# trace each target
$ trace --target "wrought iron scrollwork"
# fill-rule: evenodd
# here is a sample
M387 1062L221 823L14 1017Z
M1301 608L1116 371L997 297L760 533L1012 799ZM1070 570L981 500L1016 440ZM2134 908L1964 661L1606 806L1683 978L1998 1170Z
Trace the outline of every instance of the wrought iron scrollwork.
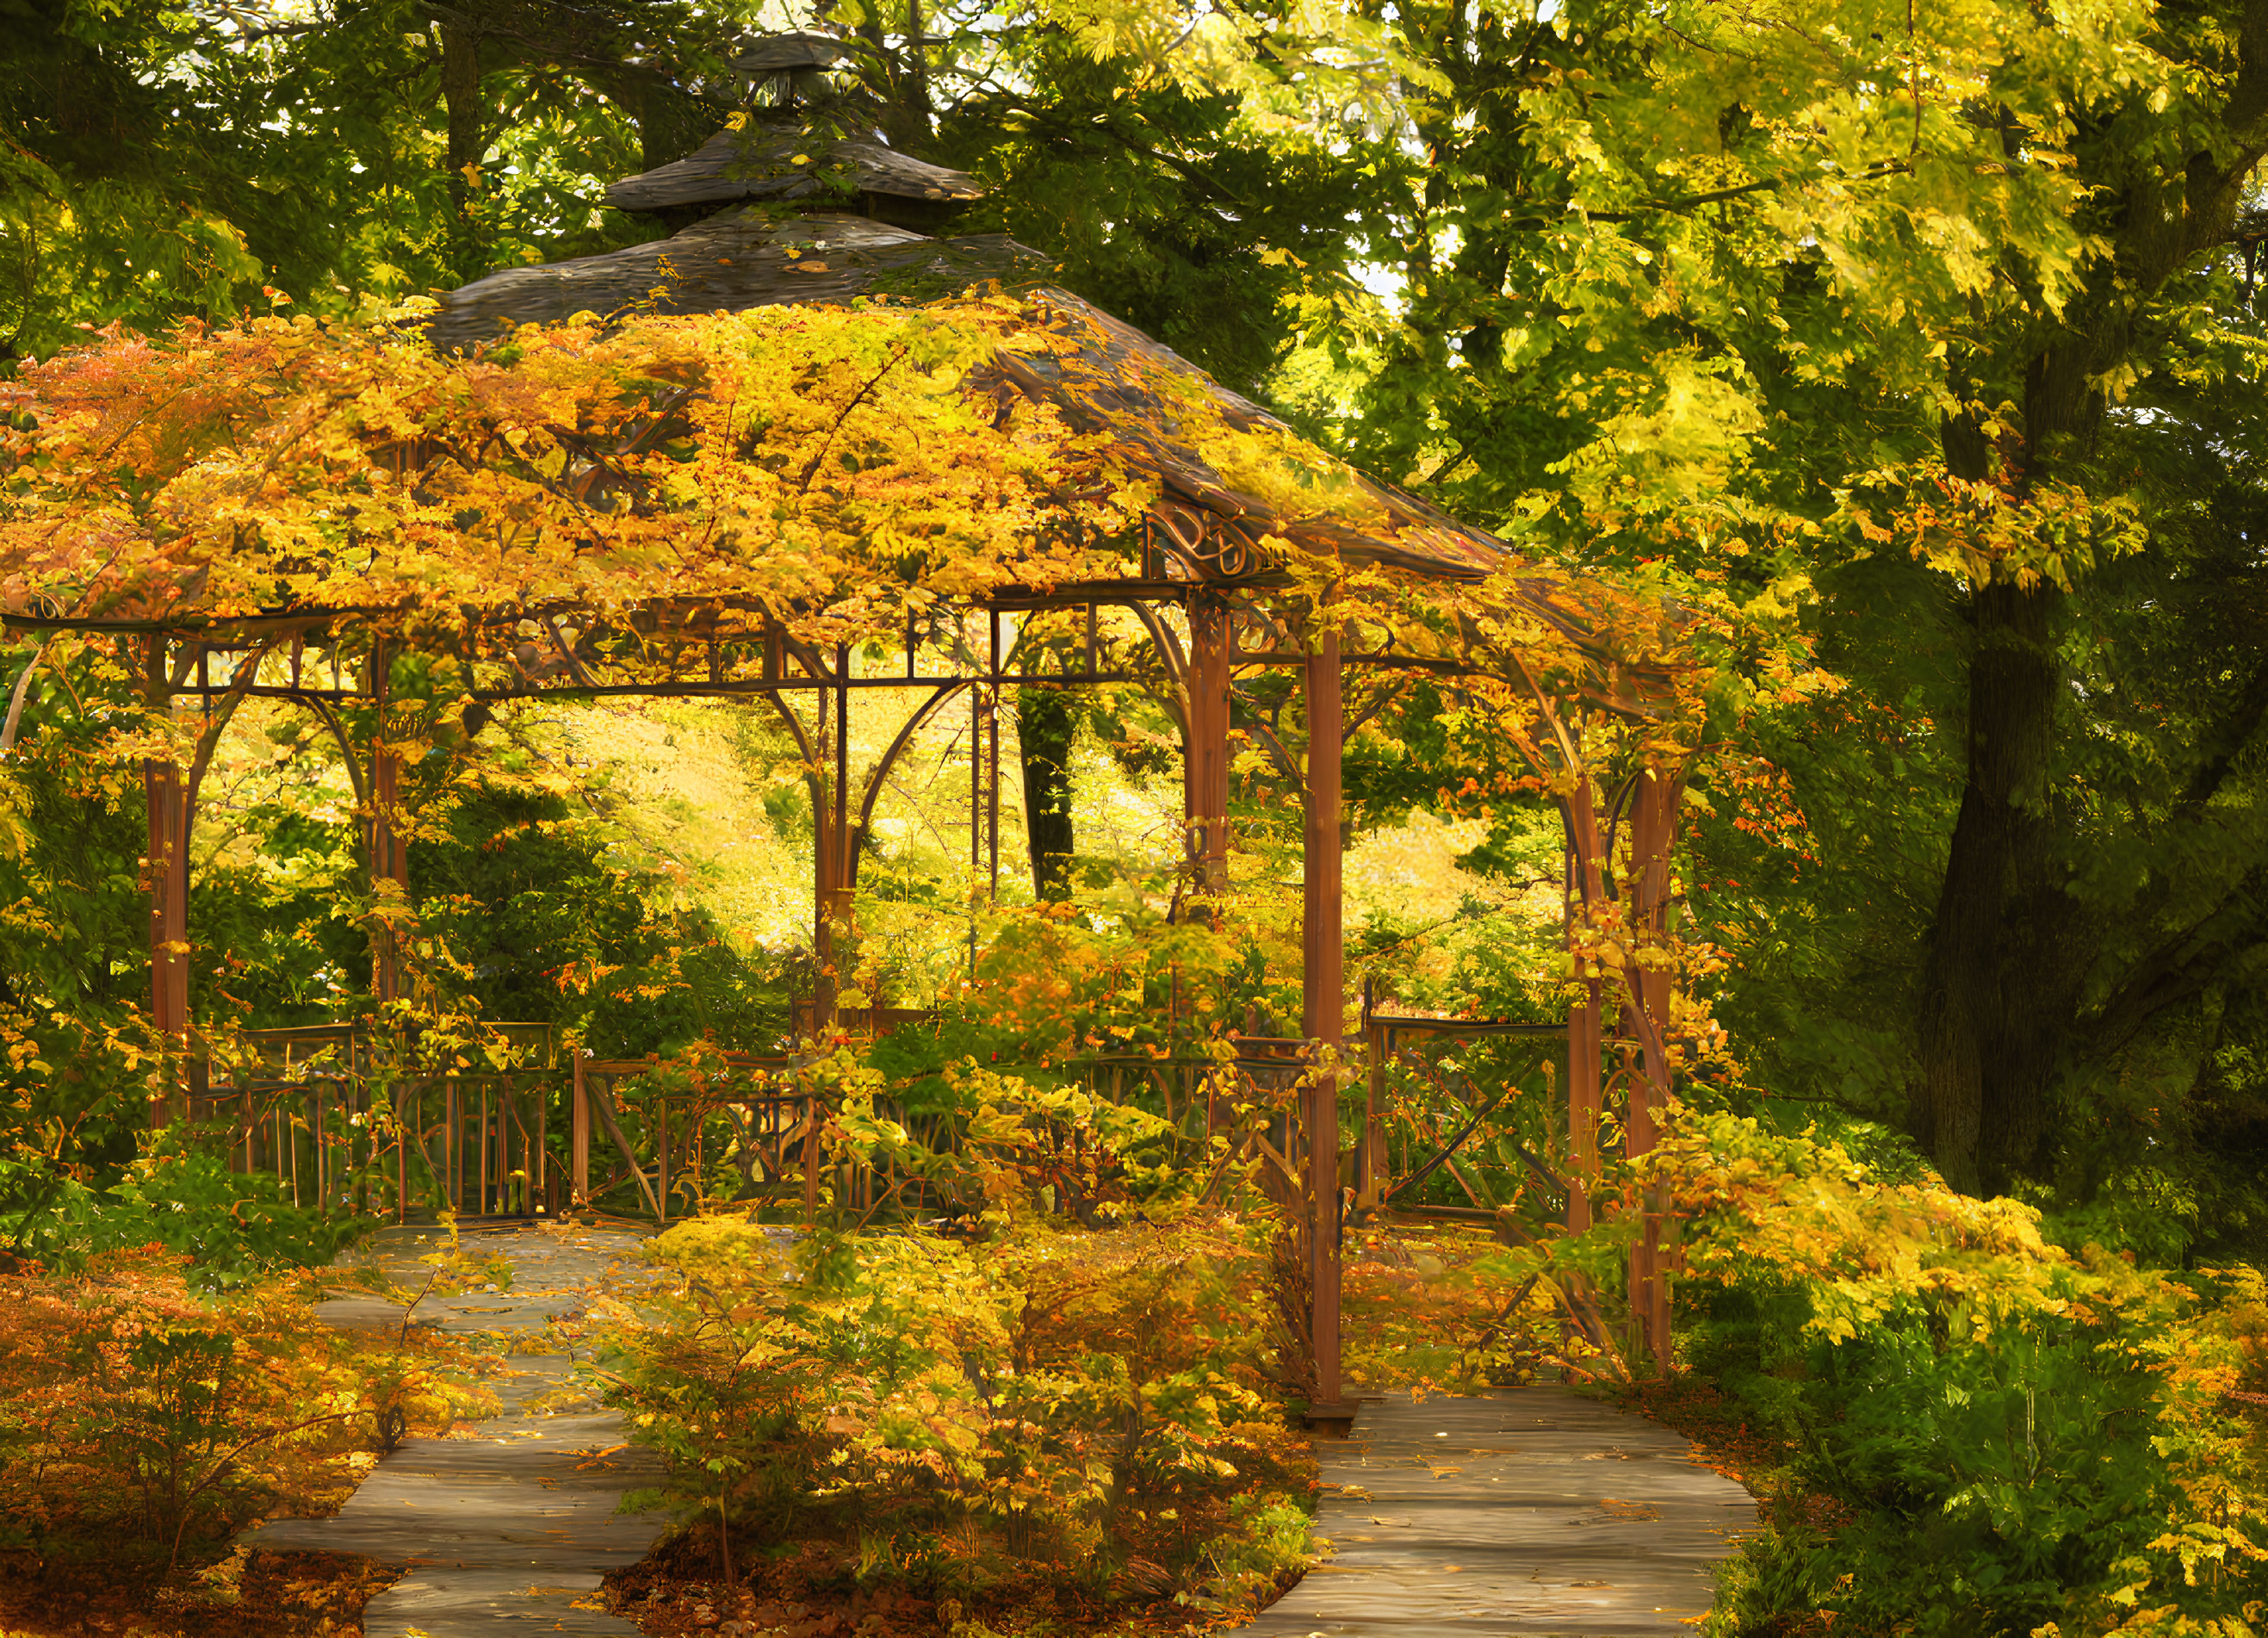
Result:
M1264 559L1252 536L1236 523L1201 509L1168 500L1153 506L1146 517L1150 546L1164 558L1172 578L1213 581L1241 579L1266 566Z

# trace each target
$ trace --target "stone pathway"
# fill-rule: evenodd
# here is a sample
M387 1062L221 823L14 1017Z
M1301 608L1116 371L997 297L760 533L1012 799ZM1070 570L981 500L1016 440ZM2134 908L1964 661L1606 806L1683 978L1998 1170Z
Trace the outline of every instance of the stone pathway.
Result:
M567 1228L550 1225L464 1236L464 1248L476 1257L506 1256L516 1272L508 1289L426 1297L415 1317L444 1332L500 1333L512 1341L505 1377L490 1383L505 1403L502 1416L475 1424L470 1436L409 1439L381 1462L335 1517L270 1520L240 1538L257 1548L350 1553L411 1565L406 1575L366 1606L364 1631L372 1638L494 1638L516 1634L633 1634L639 1629L596 1608L602 1575L640 1561L668 1526L662 1512L617 1513L623 1494L659 1481L660 1460L629 1445L622 1422L572 1383L575 1354L537 1351L563 1346L548 1329L552 1319L580 1312L593 1288L623 1296L650 1284L654 1275L638 1259L639 1232L622 1228ZM416 1291L431 1269L418 1259L447 1243L442 1230L414 1228L382 1229L342 1262L379 1264L399 1284ZM399 1328L403 1307L367 1296L343 1296L317 1305L325 1321L349 1330Z
M1700 1465L1689 1442L1658 1425L1557 1387L1527 1387L1473 1398L1396 1398L1364 1405L1348 1440L1316 1442L1326 1494L1316 1527L1336 1553L1243 1631L1259 1638L1660 1638L1690 1634L1714 1599L1712 1568L1756 1523L1756 1502L1742 1487Z

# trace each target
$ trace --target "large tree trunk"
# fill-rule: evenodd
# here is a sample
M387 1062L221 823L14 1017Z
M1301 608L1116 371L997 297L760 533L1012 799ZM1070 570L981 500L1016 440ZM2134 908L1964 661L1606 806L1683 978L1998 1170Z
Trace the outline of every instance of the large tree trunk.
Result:
M891 147L916 157L927 157L932 150L935 136L926 55L924 18L920 0L907 0L904 11L905 43L902 53L890 48L880 10L870 11L857 31L866 42L876 68L869 81L881 95L878 120Z
M2098 930L2067 889L2073 843L2057 808L2056 726L2064 688L2056 648L2068 595L2045 582L2027 591L1999 579L1970 596L1973 638L1967 695L1967 776L1926 958L1918 1037L1921 1060L1915 1126L1950 1184L1970 1191L2000 1187L2016 1175L2039 1176L2051 1162L2055 1096L2076 1028ZM1995 452L1973 421L1955 419L1944 429L1946 465L1959 478L2005 482L2021 499L2050 474L2076 464L2103 406L2102 380L2131 357L2139 307L2174 272L2228 240L2255 166L2268 150L2268 0L2245 0L2232 34L2238 66L2219 124L2176 173L2143 166L2097 199L2114 240L2115 274L2064 310L2055 331L2023 336L2021 441ZM2003 129L2014 159L2019 133L2012 123ZM1981 394L1955 380L1962 399Z
M1998 582L1973 597L1967 733L1968 773L1935 919L1922 1000L1920 1133L1949 1184L1967 1191L2003 1186L2012 1174L2035 1172L2043 1162L2057 1067L2078 1005L2083 933L2076 925L2077 904L2063 889L2064 866L2051 783L2056 711L2061 683L2055 638L2066 596L2051 586L2027 591Z
M1966 778L1928 949L1919 1031L1922 1081L1917 1126L1948 1183L1965 1191L1999 1191L2018 1176L2039 1176L2050 1164L2054 1096L2078 1018L2095 933L2068 889L2071 860L2057 774L2057 721L2066 684L2058 649L2069 594L2044 579L2028 589L1998 575L1970 596L1970 645L1965 716ZM2130 343L2124 302L2115 298L2095 310L2087 328L2068 330L2033 356L2025 372L2022 444L1992 448L1972 419L1949 421L1942 439L1948 469L1967 481L2006 483L2021 499L2051 469L2072 460L2102 408L2089 371L2101 355L2123 356Z

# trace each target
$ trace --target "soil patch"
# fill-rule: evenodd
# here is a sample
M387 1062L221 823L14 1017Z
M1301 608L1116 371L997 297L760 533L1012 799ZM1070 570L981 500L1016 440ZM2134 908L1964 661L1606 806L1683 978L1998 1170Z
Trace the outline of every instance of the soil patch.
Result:
M347 1638L361 1633L364 1606L400 1575L402 1567L356 1556L237 1549L166 1578L158 1566L75 1557L38 1559L22 1553L0 1557L0 1638L87 1638L87 1634L116 1634L120 1638Z

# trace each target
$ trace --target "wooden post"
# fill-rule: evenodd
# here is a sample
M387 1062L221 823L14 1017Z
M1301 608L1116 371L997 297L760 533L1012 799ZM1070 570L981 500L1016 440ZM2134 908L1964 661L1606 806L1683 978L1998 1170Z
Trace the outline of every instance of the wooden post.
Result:
M1336 1406L1342 1399L1338 1156L1338 1070L1335 1061L1344 1026L1341 838L1343 711L1338 636L1334 630L1316 636L1303 668L1307 741L1303 839L1303 1031L1316 1055L1333 1059L1330 1067L1311 1075L1307 1103L1307 1187L1312 1297L1311 1337L1316 1367L1316 1403Z
M387 741L387 719L389 657L384 641L374 641L371 659L370 686L376 707L372 749L370 832L370 867L372 889L383 900L389 887L407 892L406 848L397 831L401 758ZM390 922L381 918L373 933L373 996L381 1007L401 1000L401 953Z
M821 1148L822 1105L816 1091L807 1091L805 1098L806 1128L802 1147L802 1184L805 1225L807 1229L815 1226L818 1199L818 1176Z
M1227 824L1231 672L1233 627L1228 605L1216 595L1194 594L1188 603L1190 645L1186 699L1185 815L1193 888L1201 896L1218 896L1227 888Z
M584 1066L586 1052L578 1045L573 1050L571 1121L571 1205L578 1208L588 1207L590 1180L591 1117Z
M1602 1101L1603 1061L1602 1050L1600 985L1594 981L1584 985L1588 999L1571 1008L1568 1022L1569 1059L1568 1104L1570 1176L1566 1221L1571 1232L1580 1232L1594 1226L1593 1206L1588 1191L1601 1170L1596 1140Z
M835 661L835 687L818 689L819 734L814 751L820 765L814 793L814 982L812 1010L814 1039L832 1031L836 1022L836 998L841 987L837 966L843 956L856 870L849 803L849 648L838 644ZM834 704L831 742L827 705L831 691Z
M1363 990L1363 1033L1366 1064L1365 1118L1359 1148L1356 1184L1357 1199L1374 1209L1387 1178L1384 1154L1382 1111L1389 1033L1385 1026L1375 1022L1373 985L1366 976Z
M828 771L830 704L828 691L822 688L814 691L817 720L814 752L817 769L812 786L814 825L814 853L813 886L814 971L811 1011L811 1033L815 1044L831 1029L833 1019L835 940L830 908L830 888L834 877L833 853L832 792L834 782Z
M548 1133L549 1080L548 1074L534 1086L533 1096L535 1113L534 1129L532 1138L534 1152L529 1183L531 1215L548 1206Z
M977 955L977 931L974 899L982 852L983 713L982 683L972 683L968 689L969 710L970 806L968 825L970 874L968 889L970 896L968 958L968 976L972 986L975 981Z
M989 899L998 902L999 878L1000 785L1000 681L1003 661L1001 617L998 609L989 610L989 644L990 680L986 690L987 713L990 722L987 748L987 889Z
M1659 1116L1671 1091L1667 1042L1674 975L1666 969L1649 967L1637 972L1627 1007L1626 1031L1638 1044L1639 1073L1631 1080L1627 1123L1627 1153L1633 1158L1651 1151L1660 1138ZM1629 821L1631 923L1642 940L1665 936L1670 886L1669 868L1678 794L1677 781L1649 769L1638 779ZM1648 1201L1642 1208L1641 1228L1631 1251L1631 1307L1641 1345L1659 1374L1666 1374L1671 1359L1670 1295L1661 1253L1662 1219L1659 1201Z
M182 843L182 790L180 767L169 760L151 757L144 768L148 820L151 1018L154 1025L173 1049L187 1051L187 954L184 949L187 861ZM153 1124L163 1125L176 1097L153 1105Z
M153 1027L184 1061L188 1049L187 860L184 791L180 767L170 756L144 759L144 766L148 838L146 887L150 899L151 1013ZM146 703L159 716L170 715L171 681L167 643L161 634L152 634L145 646ZM166 1097L151 1103L151 1126L162 1126L177 1114L186 1115L186 1096L176 1081ZM180 1072L178 1063L164 1071L168 1076Z
M1591 1227L1594 1217L1588 1191L1599 1177L1598 1126L1603 1110L1602 981L1594 978L1584 980L1584 1000L1571 1008L1568 1020L1569 1066L1567 1081L1569 1184L1567 1227L1577 1233ZM1569 944L1574 948L1589 922L1591 910L1604 897L1603 839L1588 771L1577 768L1572 790L1562 807L1566 835L1565 901Z

